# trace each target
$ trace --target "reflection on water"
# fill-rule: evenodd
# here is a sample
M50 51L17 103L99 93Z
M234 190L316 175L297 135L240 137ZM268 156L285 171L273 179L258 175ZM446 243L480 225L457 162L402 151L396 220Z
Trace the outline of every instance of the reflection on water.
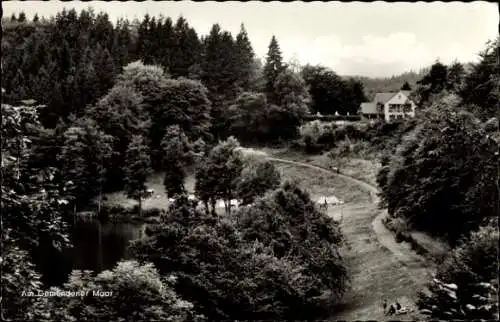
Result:
M127 251L131 240L142 238L145 233L146 224L136 224L124 223L120 224L110 223L102 223L98 220L78 221L72 233L73 248L60 253L48 247L40 250L38 261L41 265L42 270L45 282L49 285L59 285L67 281L68 276L72 270L91 270L97 272L114 268L117 262L128 257Z

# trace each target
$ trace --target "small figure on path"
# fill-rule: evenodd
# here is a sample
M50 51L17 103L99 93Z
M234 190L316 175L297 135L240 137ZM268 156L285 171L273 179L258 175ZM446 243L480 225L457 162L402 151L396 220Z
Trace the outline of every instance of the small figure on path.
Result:
M383 305L383 312L386 313L387 305L387 299L384 299L383 302L382 307Z
M388 311L386 315L394 315L396 313L396 309L394 305L395 304L391 304Z
M328 206L327 201L325 196L325 200L324 203L320 203L320 201L318 201L319 205L319 209L322 210L326 211L328 210Z

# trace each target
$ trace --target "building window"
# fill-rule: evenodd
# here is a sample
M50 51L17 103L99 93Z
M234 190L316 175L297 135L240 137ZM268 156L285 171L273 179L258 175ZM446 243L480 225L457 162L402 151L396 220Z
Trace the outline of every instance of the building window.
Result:
M397 114L396 119L403 119L403 115L398 115Z
M395 115L389 115L389 120L393 121L394 119L395 121Z
M409 103L403 105L403 110L406 114L407 113L411 112L412 108L411 104L407 104Z
M404 106L400 104L389 104L389 112L396 113L402 113L404 109ZM410 107L411 109L411 106Z

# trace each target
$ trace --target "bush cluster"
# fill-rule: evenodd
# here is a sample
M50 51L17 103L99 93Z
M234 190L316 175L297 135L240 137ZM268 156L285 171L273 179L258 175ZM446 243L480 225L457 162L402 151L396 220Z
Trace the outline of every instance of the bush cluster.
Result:
M382 167L377 178L380 187L382 204L387 207L390 216L404 220L411 228L428 232L455 244L464 236L475 230L489 218L496 215L499 199L497 186L498 158L498 145L484 129L480 121L461 107L451 107L444 104L439 104L432 109L424 113L415 127L403 136L390 157L385 157L382 161Z
M347 141L351 143L356 151L349 151L356 153L373 151L375 152L391 154L394 148L400 141L403 134L411 130L415 125L415 120L407 120L388 123L380 121L370 123L366 122L360 122L344 124L337 124L334 122L322 122L315 120L302 125L300 129L301 138L293 143L293 147L298 148L308 153L313 154L337 148L341 149Z
M138 207L137 205L131 208L127 208L119 205L115 205L111 206L102 206L99 216L100 219L105 221L107 220L115 222L124 222L139 221L146 220L152 218L159 218L167 213L164 209L154 208L144 209L142 212L140 218L138 215Z
M347 285L347 275L342 258L338 252L342 238L339 228L333 221L317 211L308 195L292 185L285 185L279 189L256 200L253 205L243 207L234 214L221 216L200 211L187 201L180 200L169 212L162 223L143 240L137 241L132 246L134 256L143 261L154 263L162 275L174 273L179 277L176 291L184 298L194 304L199 313L211 320L255 320L306 319L324 317L339 299Z

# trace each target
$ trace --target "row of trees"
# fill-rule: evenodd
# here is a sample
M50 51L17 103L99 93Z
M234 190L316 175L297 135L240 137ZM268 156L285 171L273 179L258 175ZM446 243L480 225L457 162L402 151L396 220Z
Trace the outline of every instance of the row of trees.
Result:
M339 252L343 239L338 224L318 210L308 195L292 184L280 184L280 175L270 163L242 155L237 141L231 138L207 151L206 161L199 168L197 175L197 194L205 204L216 199L238 198L251 207L243 207L234 215L218 216L213 211L201 211L182 194L183 188L176 187L179 196L159 226L148 232L149 238L138 242L134 247L134 256L142 263L122 262L115 269L93 276L87 272L73 272L67 284L57 288L49 288L49 292L88 292L79 296L30 297L20 294L20 284L23 291L37 293L45 289L30 255L38 252L42 243L62 248L70 246L67 228L73 199L83 200L79 189L93 182L97 188L105 171L100 167L107 159L98 155L112 155L113 136L99 132L99 127L89 118L80 119L64 132L65 145L61 157L66 167L59 169L47 167L31 168L27 164L42 164L44 147L34 146L32 138L43 137L36 132L45 133L36 120L36 106L15 107L3 103L2 149L2 201L4 233L2 237L2 315L8 318L43 321L87 321L118 318L161 319L169 318L178 321L255 318L267 319L324 317L340 299L348 284L347 272ZM132 135L124 155L126 160L125 174L127 191L133 194L143 189L150 156L142 135ZM178 125L168 127L165 142L187 161L193 149ZM111 296L95 296L95 290L112 292ZM68 174L83 180L68 183ZM175 169L167 172L166 178L175 175ZM169 187L175 187L175 182L166 181ZM69 163L71 153L75 153L73 163ZM87 160L88 155L96 155L95 160ZM123 305L133 300L136 306Z
M11 21L6 24L6 36L3 42L2 113L2 208L9 215L2 220L7 233L2 235L2 260L3 316L27 320L77 320L114 319L129 313L141 318L161 319L170 315L179 320L195 320L190 304L181 300L164 277L172 271L180 275L180 296L193 302L196 311L210 318L242 318L247 313L256 318L308 317L322 315L338 301L346 286L346 272L338 252L341 236L338 227L316 210L310 198L292 185L284 185L254 209L274 232L274 236L254 245L252 214L241 224L229 216L225 225L214 218L214 202L220 198L226 201L228 216L231 211L230 200L236 198L249 205L280 184L280 176L271 164L242 158L238 151L239 142L232 138L213 148L218 139L232 134L250 140L242 130L227 125L234 119L244 120L248 98L259 97L264 101L262 113L267 116L261 140L287 139L295 136L302 117L309 112L310 97L303 78L283 64L277 40L273 37L266 65L260 69L243 26L236 39L215 24L207 37L200 39L181 17L174 26L170 20L147 18L135 25L122 20L113 26L106 15L84 10L78 15L72 10L62 12L52 19ZM19 285L31 285L34 293L45 288L33 263L41 247L61 249L72 246L67 232L74 214L96 200L99 213L102 196L106 191L124 189L129 196L141 202L147 176L154 171L165 171L165 188L170 196L183 194L185 169L200 157L206 160L198 169L196 193L207 208L202 212L182 201L174 206L160 229L137 255L138 259L155 263L162 277L146 264L125 263L96 277L74 275L62 290L102 288L121 293L115 299L95 298L53 298L19 297ZM174 238L189 249L180 249L177 243L164 243L163 231L169 235L176 226L170 220L185 225ZM135 303L141 303L140 308L128 312L116 299L134 293ZM171 257L172 268L157 261L152 251L155 247ZM214 238L214 257L206 259L206 240ZM296 199L297 213L290 215L286 203ZM272 221L275 210L282 214L281 226ZM242 290L239 296L226 295L225 290ZM186 213L192 213L196 221L183 221ZM33 101L19 101L29 97L46 105L34 105ZM299 223L293 218L305 216L310 219ZM203 268L200 274L192 273L193 266ZM251 267L261 271L256 277ZM220 282L229 277L228 285ZM243 275L246 283L238 283ZM321 260L310 261L313 255Z
M279 188L259 198L249 207L242 207L233 215L221 216L197 210L187 198L179 198L170 210L163 223L149 232L149 237L134 243L134 255L142 261L152 261L162 274L174 274L179 276L176 291L195 305L195 309L210 320L232 320L249 319L264 320L321 318L337 303L347 286L347 274L342 258L338 252L342 239L338 226L329 218L318 211L309 196L292 184L284 184Z
M242 92L265 93L268 103L283 108L284 95L276 92L275 85L281 73L287 71L302 80L290 86L309 86L313 101L312 109L324 113L356 113L360 102L364 100L362 85L359 81L344 81L333 72L321 67L308 67L301 73L294 71L284 62L277 39L272 37L264 66L256 58L244 25L235 37L215 23L207 36L200 37L182 16L174 23L170 18L145 16L142 21L119 20L113 25L105 13L95 14L91 8L78 13L74 10L64 10L51 19L2 19L6 34L2 43L2 83L5 90L5 102L12 103L30 97L47 106L41 112L41 121L46 127L54 128L60 119L67 121L71 113L80 116L84 114L88 105L93 105L113 86L116 77L124 66L134 61L141 60L147 65L156 65L167 71L171 78L183 77L202 81L208 92L208 97L213 107L213 134L217 137L227 137L227 122L224 118L224 112ZM292 81L288 75L282 82ZM308 91L302 87L299 91Z
M488 101L477 104L470 103L471 95L464 91L472 79L477 79L480 72L491 60L490 54L498 50L499 45L498 41L489 44L482 61L475 65L470 73L461 77L453 77L461 66L454 64L450 69L439 63L435 64L419 83L417 90L422 100L428 100L421 109L415 127L406 132L395 149L391 149L381 162L383 166L379 174L379 183L382 193L382 199L392 216L404 218L416 227L444 236L452 243L457 241L465 234L478 228L485 218L497 215L498 195L498 121L498 110L493 114L494 107L487 105ZM497 88L489 87L489 91L484 94L486 99L493 97L500 99ZM484 89L489 86L491 79L487 78L479 87ZM430 96L422 95L426 93L435 93ZM489 66L494 69L499 67ZM436 217L436 213L442 214Z
M417 82L418 86L415 95L418 105L422 107L429 107L432 103L449 94L454 94L458 96L469 111L479 118L484 121L492 117L498 117L498 103L500 95L497 85L499 81L498 70L499 40L497 39L488 43L485 50L479 54L481 59L478 63L465 65L455 62L449 66L445 65L438 61L432 65L428 73Z
M498 102L500 98L497 86L493 86L494 81L498 83L498 60L494 60L500 47L498 39L487 46L480 62L471 66L471 70L466 72L460 63L447 66L437 62L419 82L415 96L421 104L419 115L400 135L394 148L388 150L382 161L382 167L377 178L381 191L382 205L387 207L392 220L402 221L412 229L425 231L448 242L453 248L440 264L435 278L419 296L419 308L432 319L453 319L470 320L475 319L498 320L498 222L500 199L499 157L500 137Z

